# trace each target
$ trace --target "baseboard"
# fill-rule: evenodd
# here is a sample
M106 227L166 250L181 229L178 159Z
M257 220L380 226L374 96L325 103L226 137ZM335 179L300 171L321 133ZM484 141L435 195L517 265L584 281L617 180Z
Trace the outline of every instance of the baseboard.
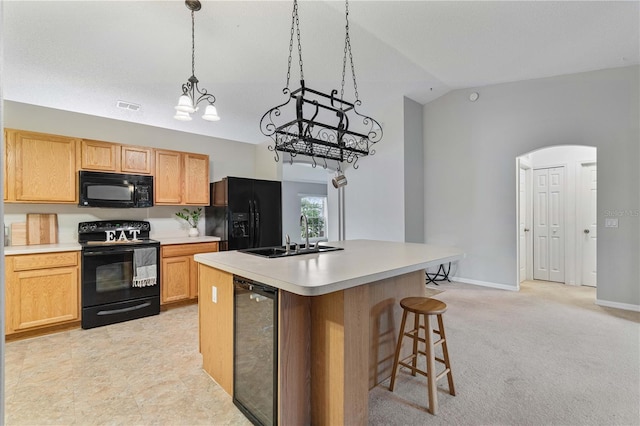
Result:
M640 312L640 305L636 305L624 303L608 301L606 300L596 299L595 304L601 306L608 307L626 310L638 312Z
M477 280L459 277L452 277L451 280L457 282L487 287L504 290L513 291L518 291L518 288L516 287L496 283Z

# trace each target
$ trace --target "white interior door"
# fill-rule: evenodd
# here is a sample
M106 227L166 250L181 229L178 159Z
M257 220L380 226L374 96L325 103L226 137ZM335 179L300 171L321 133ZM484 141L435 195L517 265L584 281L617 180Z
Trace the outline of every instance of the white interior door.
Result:
M541 280L549 280L548 257L548 197L548 169L536 169L534 172L534 254L534 279Z
M555 167L557 168L539 169L534 170L534 270L533 279L564 282L564 167Z
M519 219L519 282L526 280L527 274L527 262L528 258L527 253L527 235L529 232L527 220L528 213L527 208L527 176L526 169L520 167L519 172L519 207L518 211Z
M582 235L582 285L591 286L595 287L597 282L597 266L596 256L597 236L597 206L596 202L597 198L597 168L595 164L583 165L581 172L582 181L581 204L580 216L584 227Z
M565 257L564 240L564 167L549 168L549 236L549 281L565 282L564 271Z

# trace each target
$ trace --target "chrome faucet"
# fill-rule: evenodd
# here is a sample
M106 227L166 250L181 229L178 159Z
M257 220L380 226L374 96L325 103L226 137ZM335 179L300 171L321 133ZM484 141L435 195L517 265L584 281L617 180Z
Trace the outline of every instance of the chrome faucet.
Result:
M285 242L285 254L290 254L290 237L287 233L286 235Z
M301 225L304 221L305 237L305 250L309 250L312 249L309 242L309 233L308 220L306 215L302 213L300 219L300 223Z

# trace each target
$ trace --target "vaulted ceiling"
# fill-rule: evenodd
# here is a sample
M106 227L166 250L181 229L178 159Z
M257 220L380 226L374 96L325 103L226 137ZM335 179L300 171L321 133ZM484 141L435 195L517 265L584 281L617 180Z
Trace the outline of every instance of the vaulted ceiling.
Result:
M263 112L285 100L281 90L285 87L292 9L292 1L202 1L202 9L195 14L196 74L202 86L215 94L221 121L208 123L196 115L190 123L172 119L180 88L191 73L191 16L183 1L8 1L4 1L2 31L4 46L2 87L5 99L137 123L257 144L267 139L260 133L258 123ZM639 2L509 1L349 1L352 45L362 111L373 115L387 103L407 96L423 104L451 90L636 64L640 63ZM299 8L304 75L307 86L327 92L340 88L344 42L344 1L301 1ZM120 100L141 105L139 112L121 109L115 105ZM292 87L299 81L298 59L294 48ZM347 73L346 97L353 97L353 86Z

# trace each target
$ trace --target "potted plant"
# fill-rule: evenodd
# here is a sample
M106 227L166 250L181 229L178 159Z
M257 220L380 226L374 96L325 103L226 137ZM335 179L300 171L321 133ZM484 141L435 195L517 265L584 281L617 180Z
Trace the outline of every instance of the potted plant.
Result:
M189 237L195 237L199 235L199 232L197 227L199 221L202 214L202 209L203 208L199 207L195 210L191 210L184 208L180 211L175 213L178 217L184 220L188 223L190 227L189 232Z

